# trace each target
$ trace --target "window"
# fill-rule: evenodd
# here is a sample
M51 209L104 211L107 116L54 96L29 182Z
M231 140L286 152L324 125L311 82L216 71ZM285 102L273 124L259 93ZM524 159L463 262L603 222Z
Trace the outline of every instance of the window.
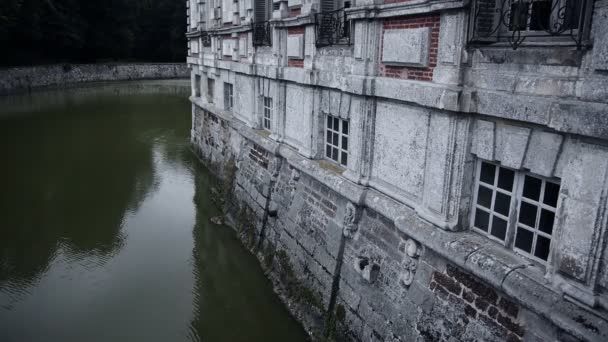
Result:
M224 109L227 110L232 110L233 108L233 85L229 83L225 82L224 83Z
M195 82L194 87L195 97L200 97L201 95L201 76L199 75L195 75Z
M272 1L268 0L254 0L254 21L252 24L252 44L255 46L270 46L272 33L270 22L268 21L271 17L271 13L273 6ZM275 4L279 6L279 3Z
M559 184L527 173L514 171L488 162L479 161L476 176L472 225L473 229L537 261L544 263L548 260L552 241L554 221L560 187Z
M214 79L208 78L207 81L207 93L208 101L209 103L213 103L214 95L214 90L215 84Z
M557 41L575 43L578 48L582 47L583 42L587 40L593 0L475 0L473 4L471 42L484 42L507 41L515 49L526 40L532 42L550 39Z
M267 130L271 130L271 125L273 106L272 98L268 97L264 97L264 101L263 120L263 128Z
M326 122L326 157L344 166L347 166L348 156L348 147L349 125L349 121L328 115Z

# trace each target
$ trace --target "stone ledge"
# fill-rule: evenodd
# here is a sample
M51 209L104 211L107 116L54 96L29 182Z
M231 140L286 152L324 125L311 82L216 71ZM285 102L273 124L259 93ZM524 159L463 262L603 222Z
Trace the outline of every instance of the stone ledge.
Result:
M608 104L603 103L579 101L564 101L554 97L525 95L495 91L477 89L465 92L470 96L470 105L463 108L463 112L476 113L490 116L536 124L551 128L559 132L582 135L607 140L608 134Z
M356 7L347 10L349 18L356 19L386 18L400 16L405 16L457 9L464 7L468 1L464 0L446 0L442 1L424 0L414 0L410 1L388 4L361 6Z
M460 104L459 102L462 88L436 84L429 82L396 79L381 77L375 77L373 91L370 95L414 103L418 104L422 106L453 111L460 111Z

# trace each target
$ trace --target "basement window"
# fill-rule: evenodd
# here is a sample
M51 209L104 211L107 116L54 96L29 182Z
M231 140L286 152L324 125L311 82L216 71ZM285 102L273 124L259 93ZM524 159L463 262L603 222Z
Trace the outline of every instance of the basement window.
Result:
M263 128L266 130L270 131L271 129L271 124L273 108L273 103L272 98L268 97L264 97L263 120Z
M326 119L326 152L325 157L343 166L347 166L348 158L348 149L349 127L349 121L336 117L328 115Z
M559 183L535 175L506 168L484 161L479 161L476 175L474 201L471 224L473 229L527 257L544 264L549 260L554 230L555 215L560 188Z
M233 101L233 85L229 83L225 82L224 83L224 109L228 111L232 111L234 102Z

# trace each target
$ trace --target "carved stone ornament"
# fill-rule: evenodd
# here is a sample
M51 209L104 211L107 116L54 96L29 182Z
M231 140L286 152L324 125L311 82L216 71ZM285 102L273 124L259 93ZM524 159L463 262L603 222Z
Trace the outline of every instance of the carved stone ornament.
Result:
M359 256L354 259L354 267L356 272L361 275L361 277L371 284L377 279L381 267L370 258L365 256Z
M408 239L405 243L405 254L404 258L402 262L402 271L399 277L399 281L403 286L408 287L412 284L417 268L418 261L418 257L420 254L420 248L418 243L411 239Z
M343 235L348 238L352 238L358 230L358 226L356 220L356 208L353 204L349 202L346 206L345 215L343 221Z

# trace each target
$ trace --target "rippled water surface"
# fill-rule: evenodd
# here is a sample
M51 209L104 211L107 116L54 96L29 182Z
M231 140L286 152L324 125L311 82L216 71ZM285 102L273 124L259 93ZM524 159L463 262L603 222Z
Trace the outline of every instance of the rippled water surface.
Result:
M210 224L209 218L219 213L208 196L215 180L196 160L189 149L190 113L188 82L171 81L102 85L0 98L0 341L304 341L306 335L275 297L256 260L243 249L229 228Z

